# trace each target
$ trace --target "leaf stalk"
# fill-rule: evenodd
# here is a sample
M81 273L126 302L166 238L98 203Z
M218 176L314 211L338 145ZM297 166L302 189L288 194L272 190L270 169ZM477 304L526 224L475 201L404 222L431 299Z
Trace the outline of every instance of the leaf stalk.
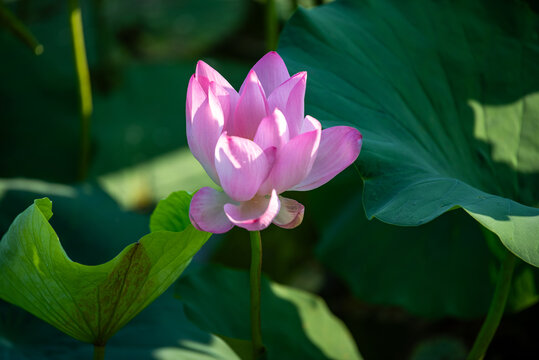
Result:
M251 337L253 349L253 359L259 359L264 354L265 350L262 340L261 327L261 280L262 258L262 247L260 231L250 231L251 249L250 285L250 313L251 333Z
M93 360L104 360L105 358L105 345L94 345L94 347Z
M483 359L500 323L501 319L503 315L511 285L512 277L517 260L516 256L506 250L506 255L501 265L493 298L488 312L484 322L477 336L470 352L468 355L467 360L479 360Z
M90 135L91 115L93 110L90 77L85 46L81 10L79 0L68 0L70 25L72 38L75 65L77 74L80 105L81 138L80 145L80 154L78 175L78 179L82 181L86 178L89 165L90 143Z

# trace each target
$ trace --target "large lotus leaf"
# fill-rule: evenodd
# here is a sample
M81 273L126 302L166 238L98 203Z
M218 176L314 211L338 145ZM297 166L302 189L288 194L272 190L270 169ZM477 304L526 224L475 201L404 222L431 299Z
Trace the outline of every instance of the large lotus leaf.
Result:
M537 36L538 18L523 2L491 1L431 1L364 0L334 3L308 11L301 10L291 19L281 38L280 51L291 70L308 70L307 112L319 118L325 126L337 124L353 125L362 131L365 141L357 164L365 182L364 203L367 215L392 224L411 226L423 224L456 207L462 207L481 224L499 236L504 245L527 262L539 267L539 209L532 207L538 205L539 178L539 45Z
M262 337L267 350L267 359L362 359L350 334L342 322L333 315L321 299L309 293L271 282L264 277L262 283L261 307ZM176 291L185 306L186 314L192 321L203 329L218 335L233 344L243 344L250 339L249 302L249 273L213 266L207 266L180 279Z
M103 265L87 266L71 261L60 244L58 237L48 221L52 214L52 203L46 198L38 200L18 216L0 242L0 297L23 308L69 335L79 340L96 344L103 344L116 332L170 286L186 267L192 258L209 237L209 234L201 232L188 225L182 232L155 232L145 236L138 242L129 246L113 259ZM186 209L177 209L187 216Z
M362 188L355 169L349 169L328 184L311 192L310 200L304 203L320 232L320 238L316 250L317 256L330 270L344 279L354 294L363 300L373 303L397 305L405 308L413 314L429 317L442 317L447 316L470 317L482 316L487 312L493 295L500 259L503 255L503 247L492 233L485 229L461 209L454 210L420 227L399 227L386 224L376 219L366 220L362 204ZM537 293L537 270L522 262L515 270L507 308L511 311L518 311L536 302L539 297ZM489 241L483 241L484 234L489 237Z

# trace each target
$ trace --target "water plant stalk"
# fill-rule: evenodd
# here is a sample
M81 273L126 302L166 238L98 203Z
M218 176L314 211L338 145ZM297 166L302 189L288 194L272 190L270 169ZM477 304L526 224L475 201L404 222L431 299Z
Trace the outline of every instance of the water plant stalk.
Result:
M253 359L259 359L263 355L265 351L262 340L261 327L261 280L262 258L262 247L260 231L251 231L250 233L251 247L250 287L250 313L251 333L251 337L253 349Z
M90 77L86 53L81 12L79 0L68 0L69 14L75 64L78 83L80 106L80 120L81 124L80 141L80 153L78 173L78 179L82 181L86 178L89 164L90 146L90 137L91 115L93 110Z
M94 345L94 347L93 360L104 360L105 356L105 345Z
M478 334L470 352L467 358L469 360L478 360L483 359L490 344L494 336L503 315L508 296L511 286L512 277L517 259L513 254L506 250L506 255L501 265L493 298L488 312L484 322Z

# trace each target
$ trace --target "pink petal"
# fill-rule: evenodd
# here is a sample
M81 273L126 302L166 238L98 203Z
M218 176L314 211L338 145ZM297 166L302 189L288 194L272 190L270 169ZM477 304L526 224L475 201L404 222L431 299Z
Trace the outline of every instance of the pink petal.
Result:
M291 188L302 181L310 172L317 154L318 147L320 142L321 130L315 130L297 136L292 139L277 152L275 161L269 176L259 189L258 194L261 195L268 194L271 189L275 189L278 194Z
M225 123L225 127L231 116L231 110L235 107L236 103L228 91L217 83L212 81L209 86L209 91L213 92L217 98L223 111Z
M257 144L250 140L244 138L229 136L224 132L218 140L215 150L215 164L221 185L226 193L233 199L237 201L246 201L251 199L257 192L261 184L266 178L271 168L265 153Z
M264 148L264 153L268 162L268 165L270 169L274 166L273 165L275 162L277 152L277 148L275 146L271 146L265 149Z
M322 128L320 122L316 119L308 115L305 118L300 132L302 133L309 132L315 130L321 130Z
M246 138L253 139L257 129L262 119L268 115L268 106L265 94L255 72L251 71L247 76L244 88L240 92L240 97L236 106L233 121L227 128L230 135L238 136Z
M285 81L291 77L284 62L280 56L276 52L272 51L263 56L253 67L250 71L255 71L261 83L264 90L267 95L271 94L273 90Z
M296 74L276 88L268 97L268 103L271 111L276 107L281 109L288 123L291 137L293 137L300 133L304 116L304 102L306 86L307 74L306 72L301 72Z
M226 79L214 69L203 61L198 61L197 63L196 70L195 74L197 78L205 92L207 92L211 82L215 82L228 91L235 91Z
M234 226L228 219L224 211L224 205L230 201L227 195L214 189L205 186L196 192L191 201L189 213L190 220L194 227L200 230L215 233L223 233L228 231Z
M300 225L303 219L304 215L304 206L300 203L292 199L286 198L279 195L279 199L281 203L281 207L279 212L272 222L276 225L286 229L291 229L296 227Z
M270 116L264 118L261 122L254 137L254 142L258 144L263 149L270 147L280 148L289 141L289 133L286 119L280 110L276 108Z
M186 110L187 130L188 135L193 121L194 115L198 110L207 97L206 93L194 75L190 79L188 86L186 102Z
M215 147L220 136L224 125L224 116L219 102L217 98L210 89L208 93L208 96L200 106L195 114L190 125L187 129L187 136L188 144L194 157L199 161L213 181L219 184L219 179L215 167Z
M303 181L295 186L292 190L307 191L318 187L326 183L355 161L360 152L362 144L362 135L357 129L346 126L337 126L323 130L317 156L310 173Z
M239 95L226 79L210 66L202 61L198 61L195 75L203 90L207 93L210 86L221 103L225 117L225 122L231 117L234 110L239 99Z
M225 213L229 220L235 225L246 229L250 231L258 231L267 228L271 223L279 212L280 206L279 196L277 194L275 190L273 190L270 196L258 196L249 201L243 202L238 205L230 204L225 204L224 209Z

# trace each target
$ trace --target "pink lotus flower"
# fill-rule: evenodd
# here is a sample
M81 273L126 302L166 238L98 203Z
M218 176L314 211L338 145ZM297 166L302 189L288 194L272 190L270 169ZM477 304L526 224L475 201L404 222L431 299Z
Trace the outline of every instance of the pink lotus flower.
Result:
M354 128L343 125L322 130L320 122L310 116L304 117L304 101L307 73L302 71L290 77L286 66L277 52L270 52L257 62L247 76L238 93L218 72L202 61L198 62L195 74L191 77L188 88L186 110L188 144L193 154L216 184L222 186L223 192L207 187L202 188L193 196L190 208L190 220L196 228L213 233L225 233L235 225L251 231L261 230L273 223L284 228L294 228L303 221L304 207L300 202L279 195L287 190L306 191L323 185L351 164L358 157L362 143L362 135Z

